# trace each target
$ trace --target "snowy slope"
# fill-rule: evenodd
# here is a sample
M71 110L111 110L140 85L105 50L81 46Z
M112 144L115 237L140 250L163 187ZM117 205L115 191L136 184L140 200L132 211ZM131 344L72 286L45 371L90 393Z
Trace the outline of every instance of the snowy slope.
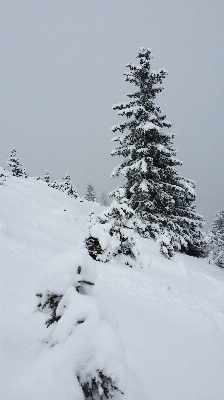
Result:
M224 270L215 266L210 266L207 261L180 254L176 255L173 261L168 261L159 253L156 243L150 240L140 239L143 266L129 268L120 259L115 259L106 264L95 262L99 274L93 292L115 316L119 325L119 333L125 349L127 363L140 379L150 400L224 400ZM26 399L27 387L31 388L32 400L41 398L58 400L70 398L68 393L72 378L65 369L58 382L56 372L51 382L43 377L50 357L43 348L39 339L46 337L50 329L43 324L46 319L43 313L35 312L36 296L41 278L46 273L53 259L65 252L72 251L83 241L87 217L91 210L99 213L103 208L96 203L71 199L66 194L48 187L45 183L31 179L9 177L1 187L1 269L2 345L2 400ZM37 367L44 369L36 380ZM54 394L49 388L55 387ZM138 400L144 399L139 395Z

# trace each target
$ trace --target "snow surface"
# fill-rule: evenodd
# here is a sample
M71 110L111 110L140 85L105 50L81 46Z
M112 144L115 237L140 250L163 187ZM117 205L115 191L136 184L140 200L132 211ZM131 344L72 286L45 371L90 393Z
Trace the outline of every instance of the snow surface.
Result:
M1 183L1 267L2 349L1 353L2 375L2 400L63 400L83 400L83 394L78 381L74 379L75 370L80 367L80 360L76 356L83 340L88 338L88 351L97 350L93 363L108 363L109 370L114 364L114 373L119 372L121 388L125 391L125 396L116 393L114 398L135 400L224 400L224 270L216 266L209 265L207 260L198 259L177 253L173 261L166 260L159 252L158 245L153 240L139 238L141 253L136 267L131 268L125 265L125 257L115 258L105 264L91 260L83 247L87 220L91 211L98 213L102 211L102 205L70 198L64 193L49 187L43 182L32 179L9 177ZM66 318L61 318L55 328L44 326L48 315L36 310L37 299L35 295L40 290L50 290L49 285L53 285L51 289L67 292L57 312L61 315L66 312ZM72 288L77 279L77 267L82 264L82 278L96 282L91 293L85 296L80 295ZM113 365L111 358L111 345L116 351ZM84 329L84 323L76 325L79 319L85 320L88 328ZM70 305L64 311L63 302ZM47 334L50 342L46 348ZM77 302L81 302L77 309Z

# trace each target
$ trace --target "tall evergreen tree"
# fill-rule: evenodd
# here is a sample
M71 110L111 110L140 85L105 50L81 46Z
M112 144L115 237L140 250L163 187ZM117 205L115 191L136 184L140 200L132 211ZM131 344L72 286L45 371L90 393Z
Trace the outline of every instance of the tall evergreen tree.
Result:
M23 164L22 164L17 156L16 150L17 149L13 148L9 159L7 160L6 164L8 168L12 173L13 176L22 177L27 177L25 168L23 168Z
M88 184L87 189L87 191L85 197L86 200L95 202L97 201L97 197L94 189L92 185L90 184Z
M222 207L216 216L216 217L211 227L211 231L209 233L210 242L209 245L210 250L209 255L209 261L211 264L215 264L222 268L224 268L224 208Z
M124 195L127 199L129 205L144 224L138 229L141 236L150 237L160 241L161 251L168 258L172 257L174 250L179 250L191 255L200 256L204 254L205 243L201 229L204 223L203 217L197 213L193 204L195 199L194 182L179 175L175 167L183 164L176 157L176 152L172 142L174 135L163 130L172 126L155 102L156 95L162 91L161 82L167 75L167 70L150 71L151 49L139 48L137 55L140 65L128 64L129 72L123 73L127 82L134 83L138 90L127 95L132 100L114 105L113 109L118 111L118 115L126 117L125 121L112 127L111 130L120 134L111 140L120 144L112 151L112 155L124 156L124 160L112 171L112 177L125 176L125 182L122 186L125 191Z

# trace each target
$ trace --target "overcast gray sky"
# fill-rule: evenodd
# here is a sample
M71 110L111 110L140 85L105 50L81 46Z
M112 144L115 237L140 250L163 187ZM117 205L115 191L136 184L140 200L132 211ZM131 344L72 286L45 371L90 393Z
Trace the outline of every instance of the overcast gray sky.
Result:
M103 190L109 193L118 183L110 179L111 170L121 161L110 156L112 132L109 127L122 121L112 109L113 104L127 100L126 94L136 89L124 80L123 73L128 62L135 62L138 46L151 47L155 56L151 69L166 68L170 74L164 81L164 91L157 97L156 102L174 125L170 130L178 134L173 144L179 150L178 157L185 163L180 169L180 174L196 181L197 211L205 216L208 229L215 215L224 203L224 99L224 80L223 76L224 54L224 1L124 1L2 1L2 53L1 58L2 80L1 165L5 164L13 145L17 150L17 154L31 176L43 175L47 168L53 178L62 178L66 172L70 174L80 194L84 194L88 182L92 183L99 196Z

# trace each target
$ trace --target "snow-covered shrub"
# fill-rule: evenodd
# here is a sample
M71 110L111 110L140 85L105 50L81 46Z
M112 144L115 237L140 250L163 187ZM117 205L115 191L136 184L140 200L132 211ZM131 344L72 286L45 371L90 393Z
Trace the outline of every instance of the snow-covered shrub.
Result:
M84 380L79 376L77 376L78 381L82 387L85 398L89 398L92 400L96 400L100 399L100 400L112 398L114 397L114 392L117 391L121 393L121 394L125 394L122 391L115 386L113 381L111 377L109 376L104 375L103 371L97 370L95 372L95 376L88 376L90 377L84 379Z
M135 216L133 211L127 204L125 201L119 203L118 201L114 200L108 208L98 215L90 214L89 221L87 228L86 239L85 243L91 257L99 261L107 262L112 256L115 257L116 255L123 254L135 259L138 254L138 251L136 245L134 220L135 222Z
M110 234L112 237L116 238L118 242L117 246L113 250L113 255L122 254L135 258L138 254L137 250L135 246L136 245L136 241L134 237L135 227L134 223L135 219L134 213L130 206L129 207L127 203L125 198L122 203L115 200L111 203L110 209L109 218L112 218L112 224Z
M107 217L108 209L103 212L99 214L95 214L92 212L89 216L89 220L87 226L86 233L85 244L90 256L95 260L105 262L109 261L112 251L110 230L111 228L111 221Z
M160 247L160 251L165 257L169 259L173 258L175 254L174 249L172 242L172 238L167 231L165 231L158 237L157 242L158 243Z
M208 245L209 249L209 253L208 257L209 259L209 263L218 265L219 267L224 268L224 208L222 207L216 216L215 220L212 224L211 229L208 235L209 239L209 243Z
M49 267L48 273L44 275L43 283L41 285L41 289L37 294L37 296L40 300L38 304L38 308L46 313L50 314L50 318L46 321L46 325L49 326L60 319L56 314L57 307L68 287L73 286L77 292L84 293L88 293L88 286L93 286L96 272L92 261L85 248L64 253L56 258Z
M51 321L47 320L47 326L54 328L45 340L46 346L53 350L52 357L56 351L58 364L66 365L66 370L72 371L83 392L83 399L102 400L111 398L128 400L125 393L129 371L125 363L123 347L117 329L116 322L100 300L94 297L91 292L96 275L95 261L89 256L87 250L83 248L65 253L54 259L47 273L42 278L38 295L40 300L39 309L54 314Z
M14 148L13 148L9 159L7 160L6 164L9 170L10 171L11 171L13 176L19 177L23 177L27 178L26 170L27 169L23 168L23 165L18 158L16 153L16 149Z

